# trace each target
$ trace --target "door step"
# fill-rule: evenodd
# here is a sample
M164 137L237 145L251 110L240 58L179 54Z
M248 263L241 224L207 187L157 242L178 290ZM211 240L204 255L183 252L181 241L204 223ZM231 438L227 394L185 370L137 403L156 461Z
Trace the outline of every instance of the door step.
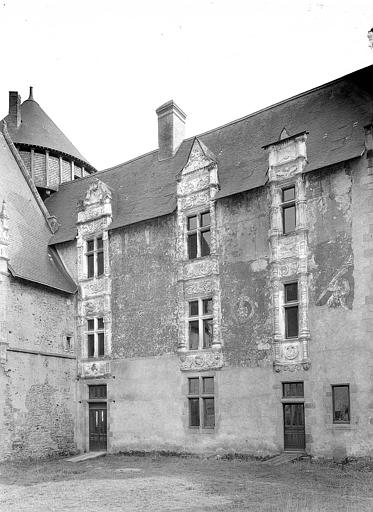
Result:
M304 456L304 452L299 451L297 452L284 452L269 459L265 460L262 464L264 464L274 466L278 466L299 459Z
M108 453L105 451L96 451L94 452L90 452L81 454L65 459L68 462L75 462L73 463L82 462L88 460L93 459L104 456Z

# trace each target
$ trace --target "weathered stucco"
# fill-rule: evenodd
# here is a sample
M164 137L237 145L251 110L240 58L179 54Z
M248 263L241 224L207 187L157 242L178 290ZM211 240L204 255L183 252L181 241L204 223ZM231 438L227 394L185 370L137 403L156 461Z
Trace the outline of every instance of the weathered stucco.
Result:
M177 346L177 334L178 330L177 319L176 282L176 242L175 219L172 215L152 221L113 231L110 236L110 263L112 278L112 300L113 336L112 352L114 357L144 357L159 356L166 353L174 353Z

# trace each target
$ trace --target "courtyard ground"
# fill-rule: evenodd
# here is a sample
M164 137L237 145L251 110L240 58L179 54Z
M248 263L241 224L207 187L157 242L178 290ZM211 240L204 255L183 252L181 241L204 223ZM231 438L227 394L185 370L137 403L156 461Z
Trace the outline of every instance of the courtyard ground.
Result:
M63 459L40 462L6 463L0 464L0 510L5 512L22 511L54 512L71 511L89 512L134 511L183 511L187 512L208 511L226 512L237 511L284 511L288 512L373 511L373 464L358 462L348 464L343 468L331 463L314 463L302 461L276 466L267 465L255 460L224 459L149 455L145 456L109 455L101 458L78 463L71 463Z

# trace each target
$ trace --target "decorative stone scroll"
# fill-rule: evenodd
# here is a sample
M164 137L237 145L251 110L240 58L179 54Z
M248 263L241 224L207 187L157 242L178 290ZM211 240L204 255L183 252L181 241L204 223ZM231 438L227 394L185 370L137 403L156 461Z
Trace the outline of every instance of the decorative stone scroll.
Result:
M95 361L93 362L81 362L79 366L78 376L81 378L90 378L105 377L110 375L111 371L110 365L110 361Z
M219 369L223 367L223 355L221 351L207 351L205 352L199 352L196 354L182 354L180 357L180 369L184 371L189 371L208 370Z
M203 260L194 260L184 263L183 279L194 279L211 275L218 273L218 264L217 260L211 259L207 259Z
M210 278L206 279L201 279L185 282L185 296L196 296L201 295L212 294L214 290L215 286L214 280Z

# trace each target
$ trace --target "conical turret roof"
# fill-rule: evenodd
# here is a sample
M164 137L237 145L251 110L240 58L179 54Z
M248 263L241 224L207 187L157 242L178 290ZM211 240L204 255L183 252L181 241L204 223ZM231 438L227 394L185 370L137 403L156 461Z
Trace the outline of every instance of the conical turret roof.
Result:
M30 87L30 97L22 103L20 107L21 113L21 122L18 128L13 122L12 123L9 115L4 118L7 123L7 128L12 140L16 144L29 145L29 146L45 148L63 154L70 156L75 160L79 161L89 169L95 170L94 168L50 118L33 98L32 89Z

